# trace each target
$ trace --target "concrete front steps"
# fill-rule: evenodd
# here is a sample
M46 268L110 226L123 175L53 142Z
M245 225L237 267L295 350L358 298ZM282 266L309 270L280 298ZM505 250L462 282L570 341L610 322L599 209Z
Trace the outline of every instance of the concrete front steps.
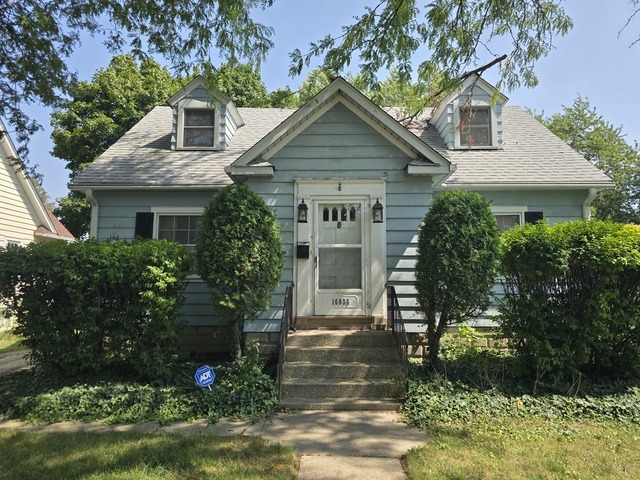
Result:
M400 404L397 398L400 392L397 381L402 378L402 369L398 352L392 335L390 331L354 330L300 330L289 336L286 348L282 385L282 405L293 409L308 410L396 410Z

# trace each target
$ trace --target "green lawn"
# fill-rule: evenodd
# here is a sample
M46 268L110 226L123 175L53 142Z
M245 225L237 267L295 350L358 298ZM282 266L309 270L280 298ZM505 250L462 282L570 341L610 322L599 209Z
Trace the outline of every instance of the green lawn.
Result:
M297 475L297 461L294 450L255 439L241 438L221 438L210 436L158 435L135 433L46 433L0 432L0 478L34 480L77 479L221 479L294 479Z
M590 422L548 423L519 420L493 422L489 421L465 425L460 424L434 427L429 430L426 444L409 452L406 461L410 479L449 480L569 479L640 479L640 426L615 423L606 425Z
M7 353L24 348L21 343L22 341L21 337L15 335L8 331L0 331L0 354Z

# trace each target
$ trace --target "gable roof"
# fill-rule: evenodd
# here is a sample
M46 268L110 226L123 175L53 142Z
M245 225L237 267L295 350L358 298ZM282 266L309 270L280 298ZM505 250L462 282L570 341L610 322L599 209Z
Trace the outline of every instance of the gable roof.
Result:
M429 173L440 174L443 179L456 169L445 157L414 135L386 112L375 104L341 77L337 77L311 100L304 105L248 150L224 170L233 178L239 174L250 174L250 170L242 167L251 167L252 163L259 168L258 175L263 175L262 171L265 166L264 162L306 128L310 124L339 102L343 104L364 121L402 150L411 158L418 161L413 163L414 167L428 167Z
M79 190L97 189L180 188L200 189L217 188L234 183L231 178L249 174L268 175L273 174L273 167L269 162L270 156L298 134L311 122L337 102L342 103L394 143L412 158L407 167L408 174L429 175L436 173L436 181L449 175L446 185L465 188L502 189L527 187L540 188L605 188L613 185L610 179L542 125L521 107L502 107L503 148L491 150L449 150L435 128L428 123L433 112L428 112L405 128L393 116L393 110L379 108L342 78L338 78L301 109L255 108L237 108L246 124L239 128L224 151L171 150L172 111L170 107L156 107L128 132L75 178L69 187ZM479 77L478 82L485 88L494 88Z
M434 127L426 128L422 125L409 127L415 134L438 150L457 166L457 171L446 181L446 186L453 187L483 189L516 189L525 187L538 188L578 188L589 187L604 188L613 186L611 179L603 172L588 161L545 127L523 108L516 106L504 106L502 110L503 132L503 148L490 150L448 149Z
M45 236L51 239L56 239L70 241L76 240L73 236L44 205L34 185L23 168L13 162L19 158L17 150L6 129L4 122L0 118L0 155L3 161L7 162L7 167L6 171L13 175L17 186L21 192L21 198L24 199L25 205L36 227L33 233L35 237L41 237Z

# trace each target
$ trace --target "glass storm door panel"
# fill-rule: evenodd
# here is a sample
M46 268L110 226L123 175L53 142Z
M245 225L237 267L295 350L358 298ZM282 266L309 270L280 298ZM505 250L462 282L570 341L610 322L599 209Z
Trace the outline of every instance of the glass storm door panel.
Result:
M363 202L346 202L344 203L316 203L316 256L315 260L316 270L315 315L364 315L363 300L364 283L363 226L362 218Z

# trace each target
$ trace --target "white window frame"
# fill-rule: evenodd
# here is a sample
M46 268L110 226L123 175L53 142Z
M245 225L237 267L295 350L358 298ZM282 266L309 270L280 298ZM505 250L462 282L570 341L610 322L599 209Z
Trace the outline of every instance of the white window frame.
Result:
M204 211L204 207L152 207L151 210L154 214L153 235L153 239L158 239L159 229L159 217L163 215L178 216L180 215L185 216L202 216ZM187 280L192 281L203 281L200 276L195 273L192 273L187 276ZM184 245L189 247L192 245Z
M491 206L491 211L494 216L505 215L519 215L519 225L523 226L525 222L525 214L528 210L528 206Z
M490 103L482 100L472 100L470 105L464 101L458 100L454 102L454 143L456 149L487 150L494 149L498 149L497 120L495 109ZM463 144L461 142L460 128L461 116L460 112L462 108L488 108L490 119L490 145L474 145L470 147L467 143Z
M14 237L5 237L5 239L4 243L5 247L12 246L22 246L23 244L22 240Z
M208 102L203 100L193 99L186 99L179 102L177 115L178 115L177 123L176 142L176 148L182 150L218 150L220 143L220 109ZM214 145L209 147L203 146L184 146L185 111L186 110L209 110L214 112Z

